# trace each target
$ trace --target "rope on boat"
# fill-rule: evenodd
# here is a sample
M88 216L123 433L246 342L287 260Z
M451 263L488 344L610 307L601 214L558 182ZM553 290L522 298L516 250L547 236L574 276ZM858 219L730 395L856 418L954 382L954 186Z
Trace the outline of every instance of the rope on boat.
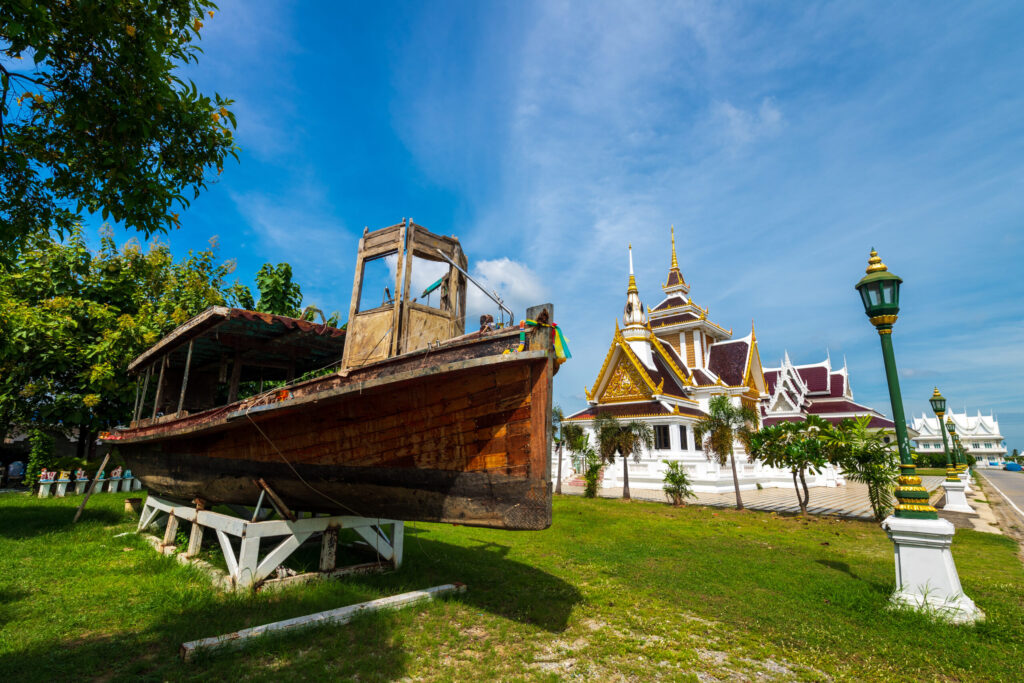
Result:
M350 512L357 517L366 517L357 511L316 488L312 485L304 478L270 438L251 417L247 407L245 415L250 422L270 445L278 455L292 471L299 480L311 490L329 501ZM378 521L381 518L377 517Z

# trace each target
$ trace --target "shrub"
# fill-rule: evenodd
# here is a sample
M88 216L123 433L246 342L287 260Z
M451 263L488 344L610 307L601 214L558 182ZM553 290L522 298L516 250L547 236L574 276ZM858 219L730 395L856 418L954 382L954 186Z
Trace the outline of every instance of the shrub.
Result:
M585 483L584 492L584 497L591 498L596 498L601 471L604 463L600 456L592 448L588 446L581 453L584 465L583 479Z
M674 461L664 460L662 461L666 466L663 489L669 501L675 506L679 506L685 503L685 498L694 498L696 497L692 490L690 481L683 465L680 461Z
M42 469L51 467L55 464L54 445L54 438L40 429L33 429L29 436L30 450L25 472L24 483L31 488L37 481Z

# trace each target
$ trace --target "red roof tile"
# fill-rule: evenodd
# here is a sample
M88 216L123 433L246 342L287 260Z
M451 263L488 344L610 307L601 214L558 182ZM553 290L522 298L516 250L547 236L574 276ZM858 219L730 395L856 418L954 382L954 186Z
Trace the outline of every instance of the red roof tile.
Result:
M828 392L828 371L826 367L822 366L815 366L813 367L796 367L797 371L807 386L809 392L813 393L824 392Z
M656 318L651 321L652 327L663 327L669 325L697 320L700 319L695 315L689 312L685 312Z
M846 379L842 373L832 373L830 383L830 396L838 398L845 396L846 383Z
M711 385L717 383L706 373L699 369L693 369L692 374L694 382L699 386Z
M749 344L745 341L740 340L731 342L721 342L711 345L710 350L708 369L720 376L725 384L732 386L740 386L743 382L747 359L749 355Z

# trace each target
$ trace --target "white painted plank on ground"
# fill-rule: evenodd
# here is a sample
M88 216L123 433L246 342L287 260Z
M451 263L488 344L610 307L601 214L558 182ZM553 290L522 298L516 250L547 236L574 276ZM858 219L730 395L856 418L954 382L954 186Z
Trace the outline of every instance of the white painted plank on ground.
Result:
M245 629L228 634L182 643L179 653L183 660L188 661L201 651L224 648L236 648L244 646L249 639L274 632L289 631L326 624L346 624L359 614L387 609L396 609L421 602L429 601L438 596L450 593L460 593L466 590L465 584L456 582L433 587L418 591L414 591L322 612Z

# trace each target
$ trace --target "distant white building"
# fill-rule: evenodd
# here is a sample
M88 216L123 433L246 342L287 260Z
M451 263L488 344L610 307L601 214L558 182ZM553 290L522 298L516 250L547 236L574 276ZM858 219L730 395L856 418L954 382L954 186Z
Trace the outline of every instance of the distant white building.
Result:
M998 423L994 415L984 416L979 411L975 417L968 416L966 412L957 414L951 410L945 415L953 420L961 445L966 453L977 458L976 467L1001 467L1005 461L1006 451L1004 438L1000 433ZM943 446L942 434L937 417L924 414L913 418L912 428L919 433L914 439L918 451L922 453L942 452Z

